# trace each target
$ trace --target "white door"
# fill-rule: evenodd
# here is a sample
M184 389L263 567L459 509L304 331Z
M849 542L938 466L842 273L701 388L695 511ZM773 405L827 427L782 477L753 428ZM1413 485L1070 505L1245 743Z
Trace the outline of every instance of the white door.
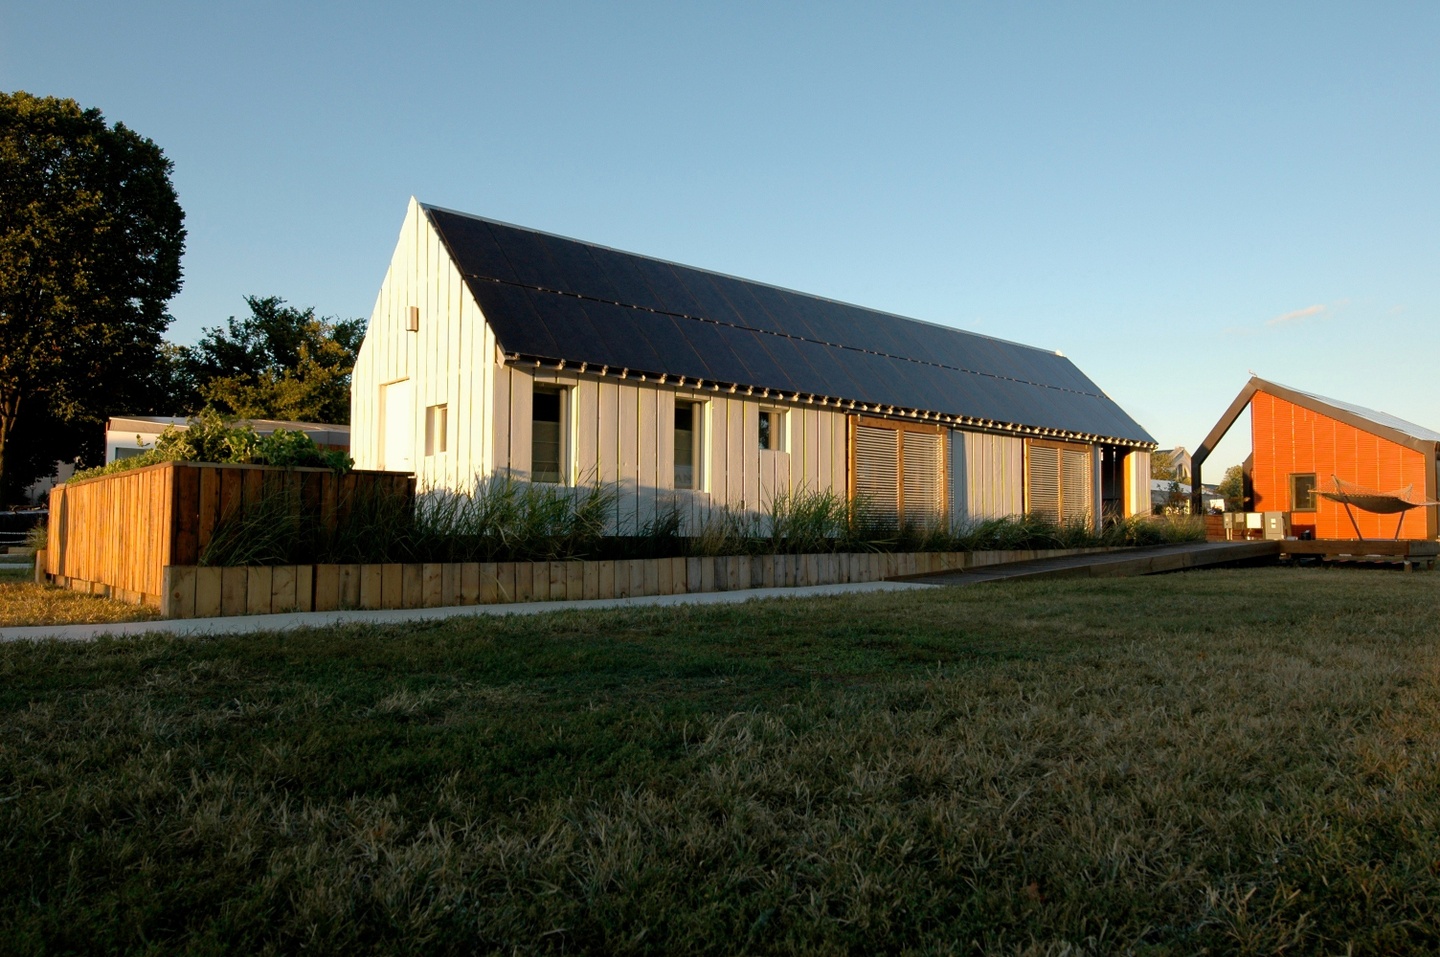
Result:
M414 386L409 379L386 384L381 387L380 417L381 423L381 455L380 468L386 471L409 472L414 470L413 459L415 443Z

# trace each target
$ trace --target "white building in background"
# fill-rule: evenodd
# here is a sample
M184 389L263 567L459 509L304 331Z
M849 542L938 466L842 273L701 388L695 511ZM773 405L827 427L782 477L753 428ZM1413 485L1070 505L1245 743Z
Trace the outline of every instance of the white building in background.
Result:
M352 453L359 468L414 471L422 488L470 489L482 478L504 474L568 487L597 480L616 483L622 492L616 526L636 529L663 500L677 502L692 516L714 505L763 510L777 494L804 489L860 497L891 517L943 522L1039 511L1059 518L1148 513L1151 436L1060 354L420 204L412 199L352 377Z

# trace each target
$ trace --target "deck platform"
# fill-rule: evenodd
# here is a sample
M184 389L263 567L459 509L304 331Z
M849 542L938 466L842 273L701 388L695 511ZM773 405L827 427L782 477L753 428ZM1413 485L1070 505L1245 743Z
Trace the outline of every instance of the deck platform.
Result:
M1130 577L1199 568L1273 560L1279 557L1282 544L1295 544L1276 541L1238 541L1234 542L1200 542L1146 547L1114 552L1077 555L907 577L901 580L930 585L961 585L1000 581L1063 578L1103 578Z
M1306 541L1283 540L1277 543L1280 547L1279 553L1282 560L1299 560L1309 557L1317 557L1325 563L1378 563L1401 564L1408 572L1418 565L1431 570L1440 556L1440 542L1412 540L1352 540L1318 539Z

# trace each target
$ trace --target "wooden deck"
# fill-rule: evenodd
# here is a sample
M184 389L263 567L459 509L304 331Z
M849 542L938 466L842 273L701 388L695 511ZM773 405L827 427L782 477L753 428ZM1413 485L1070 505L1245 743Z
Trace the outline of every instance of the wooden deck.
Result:
M1315 556L1325 563L1375 563L1402 564L1407 572L1419 564L1427 569L1433 568L1440 553L1440 542L1411 540L1352 540L1319 539L1307 541L1279 541L1281 560L1301 560Z
M1296 544L1276 541L1190 543L1139 548L1125 551L1069 556L909 577L900 580L937 585L959 585L1025 579L1130 577L1199 568L1278 559L1282 544Z

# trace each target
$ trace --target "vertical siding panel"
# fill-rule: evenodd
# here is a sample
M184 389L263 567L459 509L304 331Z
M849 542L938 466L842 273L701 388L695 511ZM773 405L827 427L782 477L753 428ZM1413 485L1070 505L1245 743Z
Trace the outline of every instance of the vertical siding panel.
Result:
M724 504L726 500L725 478L729 465L729 433L726 421L726 410L722 399L713 396L705 401L706 422L705 439L707 445L705 489L709 492L711 503Z
M724 403L727 438L727 467L723 478L725 490L724 502L732 507L754 508L754 501L746 499L745 474L755 472L758 449L752 451L749 447L751 443L746 441L749 435L745 418L746 404L726 398L717 400Z
M620 486L619 528L622 533L630 533L636 529L638 470L637 460L639 436L639 418L637 389L627 383L620 383L618 391L618 466Z
M834 415L827 409L817 411L818 421L817 470L815 478L815 490L821 492L834 490L833 435L833 423Z
M597 461L600 466L600 477L602 481L613 483L620 481L621 473L619 442L619 385L610 381L600 381L596 389L598 414L597 433Z
M674 489L675 458L674 441L674 431L676 400L675 391L663 388L656 391L656 427L657 431L656 456L656 487L660 489Z
M532 472L532 428L534 380L528 371L512 367L510 377L509 403L510 407L510 467L527 480Z
M655 499L659 485L659 438L658 403L660 390L646 385L636 389L638 411L637 440L637 527L641 527L653 520L655 509Z
M513 469L510 453L510 380L512 371L509 365L497 365L495 369L494 398L494 408L490 419L493 423L494 431L494 472L498 474L507 473Z
M813 491L819 487L819 410L808 406L799 410L803 427L803 449L801 463L801 477L800 484ZM795 465L792 461L792 472Z
M599 413L598 390L593 380L580 380L572 391L575 412L576 440L575 457L580 483L587 484L598 480L601 473L598 449L598 421Z

